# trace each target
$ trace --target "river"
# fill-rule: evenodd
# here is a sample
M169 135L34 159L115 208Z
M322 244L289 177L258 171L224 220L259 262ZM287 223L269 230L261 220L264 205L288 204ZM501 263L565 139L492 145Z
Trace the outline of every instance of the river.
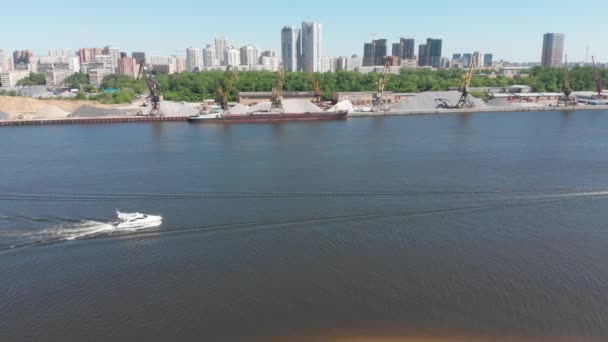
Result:
M362 341L375 338L399 341L608 341L608 112L602 111L489 113L357 118L336 122L212 125L174 123L0 128L0 341ZM162 227L134 231L115 231L116 210L163 215Z

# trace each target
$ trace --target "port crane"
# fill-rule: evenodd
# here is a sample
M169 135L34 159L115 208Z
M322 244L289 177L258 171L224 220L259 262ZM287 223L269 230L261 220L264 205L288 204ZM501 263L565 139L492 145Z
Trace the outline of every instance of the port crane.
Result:
M564 107L573 106L576 104L576 100L571 96L572 90L570 71L568 67L568 62L567 55L565 55L565 70L564 81L563 94L558 100L558 108L563 102Z
M469 89L471 85L474 69L477 63L477 59L475 55L473 55L471 61L470 67L468 71L464 76L463 83L459 91L461 92L461 96L458 102L455 106L451 107L452 109L473 108L475 107L475 105L471 98L469 93Z
M234 69L233 70L231 65L227 66L227 67L220 85L217 89L218 97L217 101L219 106L224 110L228 110L229 108L228 104L235 82L238 78L238 71Z
M148 88L150 94L147 99L151 102L152 107L150 113L147 115L154 116L163 116L161 109L161 96L160 85L158 81L155 76L149 71L145 59L141 61L137 79L141 79L142 75ZM147 103L144 103L143 107L147 106Z
M390 60L387 58L385 61L383 72L377 84L377 91L374 95L374 97L371 112L385 112L390 111L390 106L385 100L383 94L385 90L386 85L391 69Z
M597 90L597 99L604 99L607 97L602 94L603 90L603 86L602 75L595 62L594 56L592 56L592 62L594 70L596 86Z
M314 95L312 102L318 105L322 105L323 101L323 92L321 89L320 82L319 80L315 78L314 73L310 72L309 73L309 77L312 87L313 87Z
M271 107L269 111L282 114L284 113L283 100L283 90L285 82L285 73L284 68L282 63L281 63L277 72L278 75L275 87L272 88L271 103Z

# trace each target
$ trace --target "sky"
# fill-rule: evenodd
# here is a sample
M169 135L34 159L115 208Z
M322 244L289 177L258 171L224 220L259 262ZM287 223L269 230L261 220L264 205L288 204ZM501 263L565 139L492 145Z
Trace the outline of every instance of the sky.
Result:
M416 38L416 46L428 38L443 39L443 55L450 58L453 53L480 51L494 54L494 59L516 62L540 62L543 33L557 32L566 34L565 48L569 61L584 61L589 47L589 62L593 54L599 62L608 62L608 19L608 0L587 0L581 3L559 0L461 1L445 0L423 1L387 0L375 2L354 0L344 1L314 0L253 1L249 0L214 1L188 1L184 0L158 1L121 0L85 1L63 0L57 1L31 0L26 2L10 1L2 5L3 21L0 48L8 52L20 49L32 49L43 56L51 49L115 46L126 52L144 51L150 55L163 55L183 53L187 47L202 47L213 42L215 36L228 36L232 44L244 45L253 44L262 49L280 52L280 29L286 25L301 26L301 21L313 21L323 24L323 56L339 56L362 55L364 42L370 41L374 32L378 38L388 39L390 44L402 36Z

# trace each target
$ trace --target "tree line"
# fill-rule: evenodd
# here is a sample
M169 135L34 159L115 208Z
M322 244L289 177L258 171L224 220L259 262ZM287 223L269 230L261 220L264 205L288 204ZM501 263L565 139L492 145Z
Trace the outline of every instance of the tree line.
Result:
M199 102L208 99L217 99L219 95L217 91L223 83L224 72L220 70L193 73L189 72L169 75L161 74L156 75L165 100ZM109 75L104 78L100 88L91 85L86 74L76 72L65 80L64 85L81 90L77 95L77 99L89 99L107 103L125 103L133 101L137 96L146 93L145 81L122 75ZM442 91L461 87L465 71L457 69L438 70L422 69L404 69L397 75L390 75L385 87L385 91L406 92ZM514 84L529 85L535 92L562 92L564 87L565 69L535 67L530 70L528 76L516 79L507 78L502 76L492 77L486 73L476 74L472 80L472 87L487 87L506 88ZM326 100L330 100L334 92L350 92L375 91L381 75L377 73L362 74L358 72L342 71L333 73L318 73L313 76L319 81ZM277 82L277 74L269 71L246 71L238 73L230 97L231 102L237 100L239 92L270 92ZM570 70L572 91L596 90L595 73L592 67L575 67ZM285 75L284 91L313 91L309 73L293 72ZM20 81L20 85L41 84L44 80L44 75L32 74L27 79ZM601 72L604 84L608 84L608 70L602 68ZM100 90L111 88L120 90L113 93L105 93Z

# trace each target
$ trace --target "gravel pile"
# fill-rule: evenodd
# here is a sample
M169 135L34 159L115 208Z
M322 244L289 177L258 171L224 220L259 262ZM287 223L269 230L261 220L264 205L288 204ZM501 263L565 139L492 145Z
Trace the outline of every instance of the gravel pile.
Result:
M238 104L228 110L228 114L248 114L251 110L252 109L248 106L240 104Z
M126 115L124 111L117 109L110 109L100 108L89 106L83 106L68 115L68 117L79 118L99 117L118 116L122 116Z
M301 100L292 99L288 100L283 100L283 106L285 113L304 113L319 112L323 111L323 110L311 102L307 100ZM264 102L250 107L250 112L263 111L270 111L271 106L271 102Z
M198 104L192 104L176 102L166 101L161 101L161 111L164 115L169 116L190 116L199 114ZM145 109L144 113L148 114L151 110L150 106L143 108Z
M421 111L443 109L449 109L445 107L455 106L458 102L461 96L461 93L457 91L446 91L444 92L426 92L420 93L412 97L410 97L394 106L392 110L395 111ZM481 100L473 97L469 95L475 104L475 108L481 108L479 109L487 108L487 105Z

